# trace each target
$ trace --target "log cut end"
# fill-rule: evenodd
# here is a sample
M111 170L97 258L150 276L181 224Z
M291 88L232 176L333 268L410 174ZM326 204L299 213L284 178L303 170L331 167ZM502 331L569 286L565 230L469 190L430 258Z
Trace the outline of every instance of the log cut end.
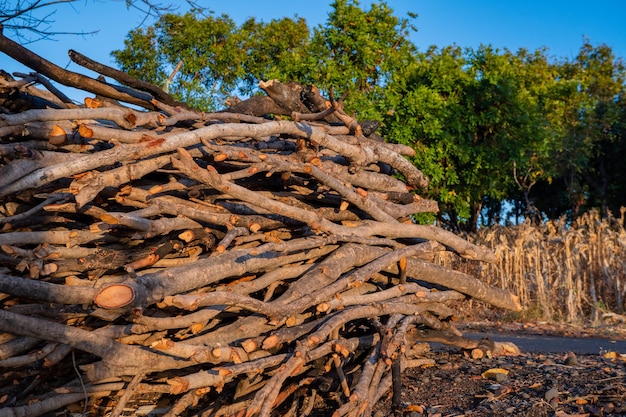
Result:
M95 304L104 309L115 309L127 306L136 298L133 290L130 286L123 284L116 284L107 287L97 293L94 299Z

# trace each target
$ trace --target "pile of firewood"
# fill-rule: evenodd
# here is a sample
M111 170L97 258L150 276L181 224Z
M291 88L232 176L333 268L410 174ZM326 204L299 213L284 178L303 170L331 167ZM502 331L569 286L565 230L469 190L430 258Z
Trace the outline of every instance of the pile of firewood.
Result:
M520 309L515 296L463 273L433 264L436 252L451 251L474 261L494 262L494 254L438 227L415 224L412 214L437 211L436 203L418 196L429 180L406 158L415 152L410 147L382 142L375 122L359 122L343 111L342 99L326 98L314 87L270 81L259 84L265 95L234 103L223 111L208 114L185 107L157 88L70 51L71 59L104 75L97 80L59 68L0 35L0 50L33 69L33 73L0 76L0 416L37 416L59 409L109 416L144 414L222 416L306 416L322 399L335 408L334 415L369 416L374 403L393 388L397 395L401 368L421 366L427 342L436 341L471 349L479 343L465 338L453 327L454 302L470 296L501 308ZM50 79L90 93L80 107L53 86ZM107 83L104 77L113 78L120 84Z

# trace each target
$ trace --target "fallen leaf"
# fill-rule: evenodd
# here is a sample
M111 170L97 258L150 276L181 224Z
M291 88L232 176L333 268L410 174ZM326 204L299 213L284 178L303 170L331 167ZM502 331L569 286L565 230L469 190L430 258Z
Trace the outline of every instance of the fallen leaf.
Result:
M556 412L555 417L589 417L590 415L589 413L581 414L570 414L566 413L563 411L560 410Z
M406 407L405 411L410 412L415 412L423 414L425 411L424 407L423 407L420 405L410 405Z
M509 371L505 369L501 368L492 368L482 373L481 376L485 379L492 380L496 380L501 377L497 376L500 375L504 375L504 376L508 375Z

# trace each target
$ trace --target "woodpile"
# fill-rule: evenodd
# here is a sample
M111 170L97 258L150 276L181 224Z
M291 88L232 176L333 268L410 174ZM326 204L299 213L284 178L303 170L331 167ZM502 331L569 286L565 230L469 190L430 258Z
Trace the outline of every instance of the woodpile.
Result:
M374 404L393 387L398 399L400 369L424 365L423 352L434 341L472 349L479 343L463 337L453 324L455 301L471 297L504 309L520 309L516 297L466 274L433 264L436 253L447 250L477 262L494 262L494 254L438 227L415 224L412 214L437 211L437 204L418 195L429 182L407 158L415 151L407 146L386 143L376 134L377 122L359 122L343 111L342 99L324 98L315 87L269 81L259 85L266 94L235 103L221 112L205 113L185 107L157 88L70 51L71 59L104 75L95 79L60 68L0 35L0 50L33 69L31 74L1 74L0 91L0 416L37 416L59 409L110 416L143 414L221 416L306 416L323 400L334 408L334 416L367 416ZM83 90L88 96L79 107L54 87L48 79Z

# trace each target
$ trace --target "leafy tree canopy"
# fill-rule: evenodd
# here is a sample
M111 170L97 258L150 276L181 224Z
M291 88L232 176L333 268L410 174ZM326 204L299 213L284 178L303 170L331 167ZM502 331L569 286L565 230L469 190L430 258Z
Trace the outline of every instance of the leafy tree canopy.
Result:
M238 26L227 15L189 13L184 15L163 14L154 25L129 32L123 49L111 53L122 69L142 79L156 83L192 105L205 110L220 108L228 96L256 94L259 80L276 79L316 84L322 91L348 92L347 107L360 119L374 118L382 122L381 133L389 140L415 147L414 163L431 178L430 195L442 204L439 219L455 229L472 229L481 224L493 224L509 209L514 219L523 216L536 218L576 215L580 210L595 207L616 212L626 201L623 178L626 134L625 73L623 62L606 45L594 46L585 39L576 59L559 61L548 58L545 50L499 50L487 45L465 50L453 45L420 51L409 41L414 14L401 19L383 2L372 4L369 9L362 9L356 0L338 0L333 3L327 22L311 29L303 18L281 18L266 23L251 19Z
M332 4L333 9L326 24L310 29L303 18L282 18L265 23L250 19L238 26L226 15L188 13L184 15L165 14L152 26L130 32L126 39L124 49L113 51L112 55L123 70L147 81L166 86L179 98L205 110L219 108L227 96L255 94L258 81L275 78L316 84L323 89L349 92L351 109L370 115L372 104L381 96L392 74L414 59L415 48L408 38L412 27L409 20L395 17L392 10L383 3L374 3L368 11L359 8L357 1L340 0ZM176 73L172 73L179 63L183 64Z

